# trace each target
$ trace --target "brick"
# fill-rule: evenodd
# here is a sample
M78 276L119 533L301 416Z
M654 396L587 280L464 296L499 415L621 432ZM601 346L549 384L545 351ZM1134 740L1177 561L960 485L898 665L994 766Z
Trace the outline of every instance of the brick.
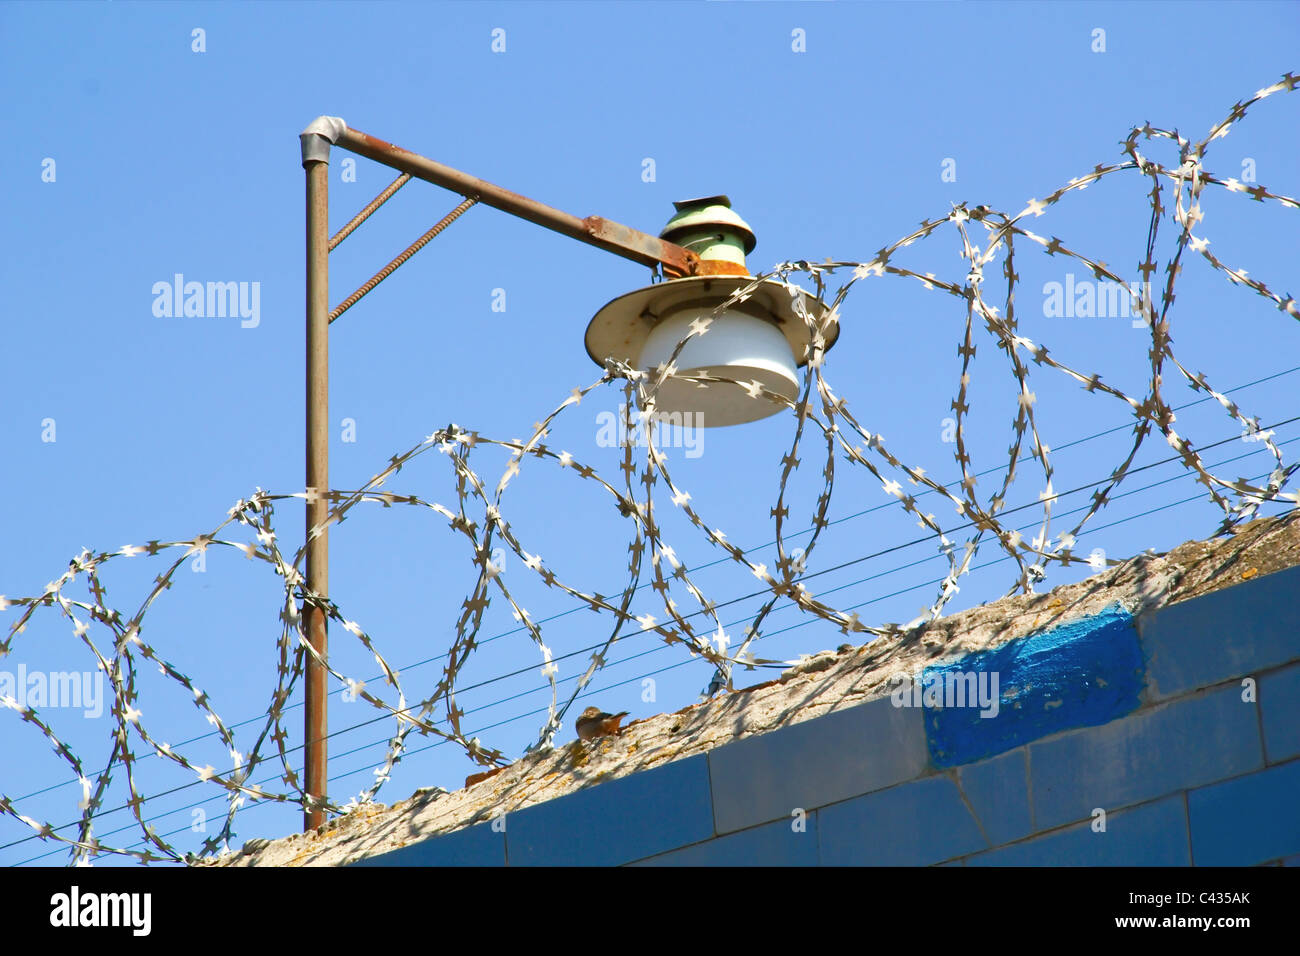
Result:
M1293 761L1257 773L1194 790L1188 794L1193 854L1197 866L1228 866L1251 865L1300 853L1300 761Z
M619 865L699 841L714 835L707 759L702 753L592 787L507 815L506 843L509 865Z
M963 801L953 780L947 775L936 775L863 796L819 810L818 828L821 864L828 866L878 866L929 865L987 848L988 844Z
M1147 664L1150 699L1162 699L1300 659L1300 603L1295 599L1300 590L1300 567L1293 567L1157 610L1141 627L1141 640Z
M484 823L421 841L393 851L359 861L354 866L443 867L452 866L504 866L506 862L505 834L492 831L490 823Z
M818 866L817 811L807 813L804 832L795 832L792 828L793 818L732 833L705 842L640 861L635 866Z
M1075 731L1028 747L1034 820L1038 829L1049 828L1086 818L1096 806L1111 812L1122 807L1259 768L1263 762L1255 705L1242 702L1238 688L1230 687L1152 708L1104 726Z
M1263 677L1259 681L1259 704L1261 709L1267 759L1270 763L1285 760L1300 754L1300 664Z
M1105 832L1093 832L1091 821L966 858L967 866L1186 866L1190 864L1187 821L1182 794L1174 794L1157 802L1107 814Z
M790 816L793 808L811 809L914 778L926 769L928 758L920 710L895 707L886 697L717 748L708 754L717 829L719 834Z
M1026 836L1033 831L1029 801L1027 757L1025 749L1021 748L985 761L959 768L958 775L961 788L990 842L995 846Z

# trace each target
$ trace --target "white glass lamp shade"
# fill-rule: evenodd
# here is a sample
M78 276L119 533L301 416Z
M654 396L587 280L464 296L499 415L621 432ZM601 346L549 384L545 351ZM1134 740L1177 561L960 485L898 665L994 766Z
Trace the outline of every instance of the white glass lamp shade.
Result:
M678 375L710 374L742 383L757 383L791 400L797 396L798 378L791 346L775 323L730 309L713 319L705 334L688 340L674 362ZM660 413L691 413L696 426L730 425L754 421L779 411L781 406L762 394L729 382L699 383L674 377L665 380L656 393L655 409ZM693 307L678 311L652 328L643 346L636 366L653 376L660 365L667 363L679 341L689 333L693 321L710 317L711 307Z
M665 380L655 395L656 414L691 413L695 426L712 427L745 423L773 415L787 407L751 387L754 382L790 400L797 397L799 385L797 367L805 363L810 334L803 319L794 312L792 290L800 297L806 310L821 322L826 306L802 290L775 280L765 280L750 297L714 316L712 312L736 290L752 284L751 276L705 276L670 281L646 287L613 300L597 313L586 331L587 352L602 367L606 358L616 358L652 375L690 331L693 322L711 318L707 331L685 343L675 362L675 376ZM679 377L705 373L744 384L683 382ZM838 324L832 324L824 333L828 349L838 336Z

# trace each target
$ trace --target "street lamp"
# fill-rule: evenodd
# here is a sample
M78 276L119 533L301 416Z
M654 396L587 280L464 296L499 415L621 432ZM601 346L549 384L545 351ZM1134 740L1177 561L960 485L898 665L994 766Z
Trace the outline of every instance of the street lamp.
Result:
M666 378L655 396L655 413L694 413L698 425L712 426L745 423L777 412L781 404L755 397L755 383L790 400L797 395L796 367L807 361L809 336L804 314L822 326L826 349L833 345L839 330L820 301L795 287L773 279L764 280L749 298L719 310L736 290L753 283L744 260L756 243L752 230L721 195L675 203L677 213L657 238L597 216L578 218L353 129L338 117L320 116L299 135L306 180L306 588L323 599L328 596L328 328L335 320L474 204L483 203L575 239L662 271L667 280L616 298L595 314L584 337L589 356L602 367L612 358L652 372L664 365L695 322L711 318L707 334L692 337L675 362L676 375L710 375L731 381L693 382ZM413 177L459 193L465 200L331 311L329 304L328 257L331 251ZM328 229L328 161L334 145L398 170L401 174L331 238ZM305 830L323 824L327 776L327 670L308 654L305 677ZM321 660L327 659L326 611L321 606L303 606L303 624L309 643Z
M667 378L656 395L656 414L688 414L687 423L707 427L745 423L775 414L781 405L760 399L732 382L755 382L792 401L798 393L797 367L806 363L810 335L795 303L821 324L826 306L802 290L772 279L765 280L745 301L732 305L714 317L715 310L737 290L752 283L744 259L757 243L751 228L732 209L726 195L675 202L677 213L659 235L698 253L703 274L652 285L618 297L602 308L590 322L585 339L588 355L601 366L611 356L649 372L668 362L677 346L696 322L713 317L707 334L693 337L683 348L675 363L678 376L712 374L733 381L700 383ZM838 325L833 323L825 334L828 349L838 336Z

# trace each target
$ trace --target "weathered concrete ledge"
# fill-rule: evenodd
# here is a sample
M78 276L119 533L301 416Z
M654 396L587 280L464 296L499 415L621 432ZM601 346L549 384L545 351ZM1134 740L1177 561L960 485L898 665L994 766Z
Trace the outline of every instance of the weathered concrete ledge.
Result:
M1090 617L1106 625L1118 616L1125 627L1141 630L1155 611L1300 564L1300 512L1281 517L1255 520L1227 538L1185 544L1164 555L1142 555L1083 581L1037 595L1012 597L974 608L898 636L817 654L782 674L782 678L674 712L636 721L620 736L525 757L488 778L453 793L420 793L391 806L364 806L311 834L297 834L270 842L259 840L206 865L263 866L346 865L486 822L600 784L706 753L720 747L889 696L898 674L917 675L1005 647L1011 642ZM939 727L930 715L930 769L977 758L959 726ZM1159 685L1153 673L1145 673L1141 691L1147 703L1182 691ZM935 744L936 733L953 752L946 757ZM1023 741L1012 739L990 752L1004 752ZM1164 683L1183 679L1165 669ZM962 853L939 854L938 860L961 857ZM1114 691L1137 695L1137 687ZM1059 825L1070 820L1068 807Z

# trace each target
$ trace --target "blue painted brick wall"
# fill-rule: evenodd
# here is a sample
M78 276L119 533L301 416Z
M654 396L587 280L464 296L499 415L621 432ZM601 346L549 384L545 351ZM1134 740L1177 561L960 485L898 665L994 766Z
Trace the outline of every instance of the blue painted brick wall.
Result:
M663 866L815 866L819 864L817 811L810 811L801 819L782 820L725 835L650 858L634 865Z
M974 817L965 804L955 783L947 775L933 775L818 810L821 861L823 865L929 865L989 847Z
M920 711L894 707L889 699L883 698L769 733L752 737L712 750L708 755L719 834L779 818L788 818L794 809L821 806L916 777L925 769L928 757Z
M1104 726L1079 730L1029 745L1029 754L1035 823L1039 829L1086 818L1094 808L1121 807L1258 768L1263 762L1255 704L1242 702L1237 688L1230 686L1219 691L1179 699Z
M1198 865L1220 866L1257 864L1300 852L1300 759L1242 777L1192 790L1188 795L1193 855Z
M1262 712L1266 753L1271 763L1300 755L1300 665L1295 665L1262 677L1259 682L1260 705Z
M1300 862L1300 601L1300 567L1155 611L1136 623L1122 607L1026 636L996 649L938 662L921 673L921 682L974 672L999 674L998 717L980 718L980 707L901 706L886 696L605 783L506 816L504 833L483 824L370 859L365 865L849 865L1220 865Z
M961 789L992 844L999 845L1027 835L1034 830L1029 799L1027 749L1021 748L1006 754L960 768L957 774Z
M966 861L967 866L1168 866L1187 865L1191 862L1187 821L1182 794L1176 794L1151 803L1120 811L1028 840L975 855Z
M506 841L510 865L619 865L711 837L714 831L712 803L706 757L699 755L666 764L530 807L507 816Z
M1160 609L1142 628L1142 643L1147 662L1148 679L1154 699L1168 697L1280 665L1297 658L1297 636L1300 632L1300 566L1251 580L1186 602Z
M463 866L500 866L506 863L505 833L493 830L490 824L485 823L459 830L437 839L420 841L397 850L360 861L355 865L368 866L430 867Z

